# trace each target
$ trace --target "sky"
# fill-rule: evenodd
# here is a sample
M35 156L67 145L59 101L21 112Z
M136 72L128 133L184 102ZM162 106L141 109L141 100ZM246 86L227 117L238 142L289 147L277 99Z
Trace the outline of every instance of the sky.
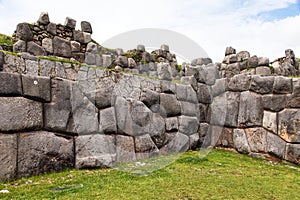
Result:
M83 1L73 0L0 0L0 33L12 35L18 23L25 22L31 23L36 22L41 12L48 12L51 22L64 24L66 17L71 17L77 21L77 29L80 29L80 21L88 21L92 24L93 32L92 38L100 44L121 33L138 29L149 28L165 29L177 32L184 35L198 44L206 51L208 56L212 58L214 62L220 62L224 57L225 50L227 46L232 46L238 51L247 50L253 55L268 57L272 60L279 57L283 57L285 49L293 49L296 55L300 58L300 0L185 0L153 0L149 1L133 0L119 1L121 0L85 0ZM173 44L169 44L171 51Z

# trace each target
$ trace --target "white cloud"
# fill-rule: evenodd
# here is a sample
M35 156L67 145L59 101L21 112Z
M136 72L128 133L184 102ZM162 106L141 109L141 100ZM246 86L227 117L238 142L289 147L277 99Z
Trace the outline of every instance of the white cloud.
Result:
M300 49L298 39L300 31L300 15L277 21L269 21L258 16L261 13L287 7L298 1L295 0L250 0L246 1L240 0L191 0L187 1L183 0L154 0L148 1L128 0L124 1L112 0L88 0L84 1L68 0L63 1L59 0L45 1L47 0L0 0L0 33L12 34L16 26L20 22L33 22L37 20L41 11L48 11L51 22L60 23L64 23L65 17L69 16L77 20L77 29L81 20L86 20L91 22L94 30L93 37L97 41L102 42L118 34L123 32L141 28L164 28L179 32L189 37L203 47L212 58L216 61L221 61L225 50L226 46L232 45L239 50L248 50L253 54L270 57L272 59L279 56L283 56L285 48L293 48L298 55L300 55Z

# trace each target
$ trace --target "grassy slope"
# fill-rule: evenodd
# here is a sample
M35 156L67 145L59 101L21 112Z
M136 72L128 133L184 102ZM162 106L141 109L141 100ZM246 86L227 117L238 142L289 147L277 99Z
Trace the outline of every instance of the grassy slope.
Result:
M270 162L253 158L243 155L221 150L213 150L206 158L202 160L198 157L197 152L188 152L175 162L167 167L146 176L136 176L113 169L87 170L69 170L64 172L48 174L38 177L25 178L14 182L4 184L0 184L0 190L6 189L11 192L7 194L0 194L0 198L7 199L117 199L211 199L300 199L300 166L297 167L285 164L278 164L274 165Z
M0 44L3 44L12 45L11 37L0 33Z

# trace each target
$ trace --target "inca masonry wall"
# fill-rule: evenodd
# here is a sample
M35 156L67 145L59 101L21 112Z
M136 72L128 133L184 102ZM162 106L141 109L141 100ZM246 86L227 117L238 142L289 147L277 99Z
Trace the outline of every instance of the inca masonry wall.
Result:
M3 181L53 171L58 171L68 168L87 168L112 167L121 162L129 162L160 155L213 146L229 147L254 156L271 156L294 163L300 164L300 79L277 76L265 76L240 74L229 78L220 78L218 68L210 66L200 71L190 69L189 76L185 76L179 81L162 80L145 76L121 73L89 66L40 59L34 56L18 56L2 53L2 69L0 77L0 180ZM157 67L163 67L158 63L153 63ZM201 81L195 76L202 77Z

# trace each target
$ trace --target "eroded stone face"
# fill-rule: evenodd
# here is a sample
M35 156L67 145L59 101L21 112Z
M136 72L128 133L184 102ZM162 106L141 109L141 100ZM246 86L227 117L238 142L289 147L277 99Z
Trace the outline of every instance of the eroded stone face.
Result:
M42 103L31 100L21 97L0 97L0 107L1 113L5 113L4 115L0 115L0 132L14 131L35 130L40 130L43 126L43 108Z
M115 143L116 141L115 136L106 135L102 134L93 134L91 135L83 135L76 138L76 158L75 167L80 169L83 168L107 167L111 167L115 165L116 163L116 147Z
M295 143L295 142L299 143L300 141L300 111L296 109L286 109L279 113L278 118L278 135L286 141Z
M55 135L55 133L43 131L36 132L19 133L18 164L18 179L25 176L36 175L47 172L56 171L60 171L68 167L74 167L74 154L73 150L74 148L73 139L68 139Z
M0 134L0 153L1 151L0 158L0 169L1 167L0 174L0 181L4 181L13 179L16 177L17 163L17 135L15 134Z

